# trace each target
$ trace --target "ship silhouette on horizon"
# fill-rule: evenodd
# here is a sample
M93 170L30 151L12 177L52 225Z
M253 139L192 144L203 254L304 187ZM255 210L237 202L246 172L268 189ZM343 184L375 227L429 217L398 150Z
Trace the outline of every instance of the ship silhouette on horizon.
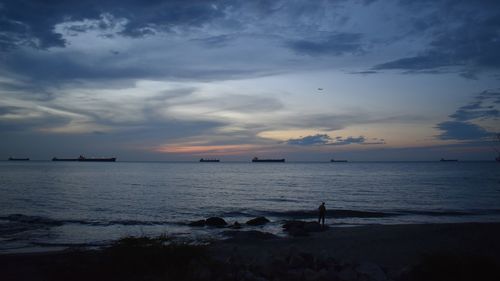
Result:
M10 157L9 156L8 161L28 161L31 159L27 157L25 158L18 158L14 157Z
M114 162L116 161L116 157L108 157L110 158L102 157L98 158L94 157L90 158L87 158L81 155L77 158L60 158L54 157L53 156L52 161L70 161L89 162Z
M220 160L218 159L208 159L202 158L198 161L201 162L220 162Z
M285 161L284 157L283 159L259 159L258 157L254 157L252 160L252 162L285 162Z

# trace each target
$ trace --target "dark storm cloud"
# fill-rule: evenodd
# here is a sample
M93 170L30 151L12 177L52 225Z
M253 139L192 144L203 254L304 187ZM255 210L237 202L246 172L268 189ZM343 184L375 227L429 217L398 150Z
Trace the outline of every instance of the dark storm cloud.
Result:
M317 134L294 139L290 139L286 141L287 144L292 145L306 146L317 145L344 145L357 144L366 145L385 144L385 139L373 138L370 140L363 136L355 137L350 136L346 138L339 136L333 138L326 134Z
M483 91L475 97L473 101L468 104L457 109L455 113L448 116L454 120L444 122L437 124L436 128L442 131L442 133L436 137L445 140L465 140L469 141L478 140L494 135L496 132L490 132L479 125L471 122L474 121L487 121L500 122L500 113L498 103L500 99L500 91Z
M299 54L312 55L310 56L327 55L341 55L347 53L356 53L362 51L361 34L353 33L339 33L330 35L326 38L320 38L316 40L298 40L289 42L288 45L290 48Z
M500 112L496 105L500 99L500 92L492 91L484 91L477 96L474 101L466 105L461 107L454 113L449 116L457 121L469 121L475 119L496 119L500 118Z
M439 139L446 140L476 140L481 139L485 137L491 136L492 134L481 127L477 125L468 122L452 121L448 121L437 124L437 128L444 132L439 135Z
M440 68L453 67L458 68L462 77L470 79L477 79L476 74L486 70L498 70L500 66L500 40L498 40L500 31L500 1L432 1L433 5L427 5L428 15L420 17L417 22L426 22L431 24L415 25L416 33L430 38L430 42L425 50L414 56L405 57L374 66L374 70L397 69L413 72L436 70ZM403 7L410 9L425 9L417 3L403 1Z
M41 91L48 87L68 82L74 82L79 80L96 81L101 81L108 85L112 85L111 80L144 79L164 79L181 80L185 79L203 81L244 78L268 74L272 72L250 67L236 67L228 68L216 65L205 68L190 64L189 60L182 62L173 61L171 65L166 65L156 58L150 59L141 59L140 54L131 55L125 60L115 57L120 55L113 54L109 57L100 58L96 57L90 57L76 53L66 52L62 53L44 52L30 52L22 50L17 50L0 59L3 64L0 68L0 72L8 76L15 74L21 74L24 79L23 84L18 84L17 87L32 88L34 87ZM38 91L30 91L34 94Z
M64 47L66 43L62 36L54 31L55 25L64 21L77 21L86 19L93 20L101 20L103 14L109 14L116 18L127 19L121 34L133 37L139 37L161 31L165 31L177 26L199 26L212 19L223 15L219 9L215 9L212 3L208 1L196 0L185 1L177 0L161 1L157 0L147 1L134 0L116 1L100 1L96 0L82 1L27 1L9 0L3 1L0 10L0 45L4 51L22 45L44 49L50 47ZM73 27L74 31L85 31L93 26L78 25ZM105 28L105 23L101 22L100 28ZM215 3L221 2L222 5L224 1L215 1Z

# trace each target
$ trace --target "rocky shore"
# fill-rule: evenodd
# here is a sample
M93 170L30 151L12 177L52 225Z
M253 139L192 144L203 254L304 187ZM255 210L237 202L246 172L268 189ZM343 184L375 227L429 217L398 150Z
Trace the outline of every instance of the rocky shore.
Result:
M224 232L229 239L215 242L207 246L197 246L172 243L168 236L149 238L145 237L121 239L111 246L100 250L81 250L70 249L62 252L0 255L0 280L237 280L259 281L270 280L305 280L309 281L336 280L346 281L393 280L411 281L416 280L500 280L500 223L482 223L370 226L324 229L315 223L295 221L284 223L283 228L289 235L284 238L260 231L253 226L265 224L265 218L257 218L250 223L239 224L240 229L213 219L209 221L225 228Z

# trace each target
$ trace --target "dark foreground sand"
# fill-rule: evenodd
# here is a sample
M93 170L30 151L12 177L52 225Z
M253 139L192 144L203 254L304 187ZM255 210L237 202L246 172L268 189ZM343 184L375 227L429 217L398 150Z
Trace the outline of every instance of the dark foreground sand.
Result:
M500 223L466 223L462 224L439 224L382 226L378 225L346 228L334 228L324 232L314 233L307 237L289 238L273 238L242 230L232 240L216 242L207 247L159 248L153 245L145 250L138 244L131 244L111 250L85 251L70 250L56 253L14 254L0 256L0 280L467 280L499 280L500 250Z

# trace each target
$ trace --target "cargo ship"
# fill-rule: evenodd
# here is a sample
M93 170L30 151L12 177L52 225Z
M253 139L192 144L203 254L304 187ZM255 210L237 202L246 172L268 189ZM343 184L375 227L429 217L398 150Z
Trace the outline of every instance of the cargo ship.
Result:
M252 162L285 162L285 159L259 159L258 157L254 157L252 160Z
M331 159L330 162L341 162L344 163L349 161L347 160L339 160Z
M77 158L58 158L56 157L52 158L52 161L70 161L89 162L115 162L116 160L116 158L115 157L105 158L87 158L81 155Z
M220 160L218 159L206 159L202 158L198 161L201 162L220 162Z
M53 156L52 161L79 161L79 159L77 158L60 158L54 157Z
M21 158L9 157L8 160L11 161L28 161L31 159L29 158Z
M446 159L442 158L441 157L440 162L458 162L458 159Z

